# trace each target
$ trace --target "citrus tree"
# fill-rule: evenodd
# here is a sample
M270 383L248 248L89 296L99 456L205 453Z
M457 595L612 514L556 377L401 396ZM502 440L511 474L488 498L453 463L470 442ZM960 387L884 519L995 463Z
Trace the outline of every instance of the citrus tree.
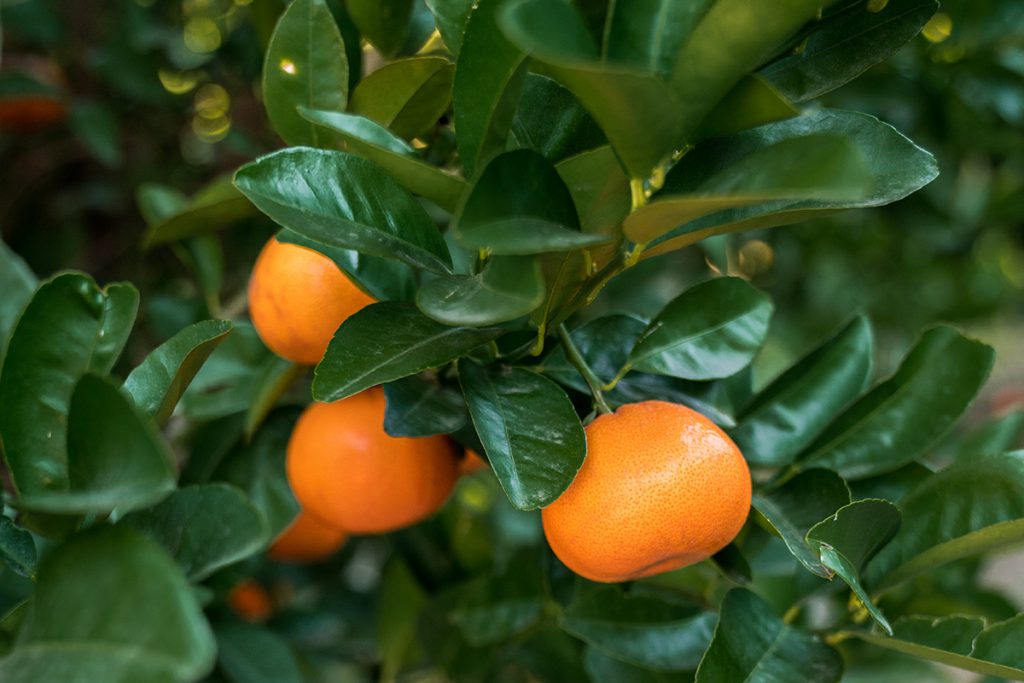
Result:
M275 226L253 267L244 301L180 330L134 365L121 358L139 312L140 292L128 282L99 285L85 272L62 272L40 283L14 252L0 244L0 429L4 458L5 514L0 517L0 680L11 683L395 681L756 681L925 680L933 661L1004 679L1024 680L1024 618L1007 599L977 585L978 557L1024 539L1024 452L1010 450L1021 434L1019 418L993 424L932 454L983 386L993 362L993 350L945 325L924 329L893 374L878 378L871 322L857 314L770 381L756 381L752 366L770 330L774 303L747 280L714 272L680 252L702 249L714 261L715 237L900 201L937 177L934 157L888 124L864 113L821 107L814 99L853 79L912 39L938 10L935 0L692 0L375 0L294 0L277 15L273 2L254 2L251 17L267 30L260 88L269 123L285 145L187 197L165 185L139 187L146 250L170 244L194 272L214 313L222 286L208 233L237 223ZM681 293L633 292L645 305L593 314L592 304L654 258L692 270Z

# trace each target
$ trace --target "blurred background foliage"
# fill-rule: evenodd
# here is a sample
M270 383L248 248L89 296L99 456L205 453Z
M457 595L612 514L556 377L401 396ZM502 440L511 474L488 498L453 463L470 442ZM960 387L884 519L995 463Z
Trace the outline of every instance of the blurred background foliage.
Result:
M275 228L264 217L243 217L229 230L146 251L139 247L159 185L187 194L280 144L268 126L258 90L262 53L284 0L0 0L3 44L0 77L0 225L3 239L41 276L65 268L85 269L103 283L126 278L143 291L142 324L122 362L128 368L183 326L211 316L236 317L245 311L245 283L255 254ZM627 309L652 312L712 270L748 277L777 303L772 335L755 369L761 383L860 309L868 313L878 331L881 372L890 370L922 327L938 319L954 323L998 348L998 366L966 426L967 440L1006 436L970 430L1024 402L1024 81L1024 4L1018 0L947 0L921 36L885 63L824 98L824 105L865 111L889 122L937 156L942 175L923 191L887 208L855 211L790 227L709 240L699 248L650 259L614 282L590 311L594 315ZM408 657L416 626L402 626L428 599L451 606L460 596L447 592L429 596L455 572L496 564L514 573L517 551L541 543L538 518L512 510L491 477L475 476L460 483L454 502L432 521L386 538L359 539L328 564L311 568L264 566L259 570L274 602L292 607L275 618L275 626L306 654L302 665L316 666L328 681L361 680L360 665L379 661L386 671ZM295 414L279 410L261 433L268 444L234 445L243 428L241 417L221 407L211 413L197 399L185 412L205 426L191 432L184 447L206 456L189 462L192 468L228 467L240 449L259 450L285 439ZM1018 584L1015 607L989 589L968 588L980 565L960 563L911 585L905 599L936 603L903 606L921 614L961 611L999 616L1024 608ZM495 656L541 668L557 665L565 637L540 630ZM429 609L420 617L418 647L476 648L450 635L452 623L431 623ZM257 339L241 327L229 343L239 359L267 360ZM867 659L847 680L908 680L919 672L891 669L884 679ZM349 58L355 74L380 62L375 50L352 40ZM229 628L217 634L223 652L249 640ZM254 568L244 563L214 580L228 587ZM31 97L33 117L11 115L11 104ZM340 0L329 2L342 27L351 26ZM1020 569L987 571L993 586ZM260 653L235 651L237 665ZM956 457L956 442L941 456ZM433 657L461 656L441 649ZM380 594L394 605L377 606ZM388 562L396 549L403 562ZM241 371L223 364L221 374Z

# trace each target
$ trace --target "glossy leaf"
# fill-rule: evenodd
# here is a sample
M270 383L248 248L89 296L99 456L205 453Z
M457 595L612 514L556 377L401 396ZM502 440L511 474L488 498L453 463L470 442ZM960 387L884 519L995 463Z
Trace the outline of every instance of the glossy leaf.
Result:
M935 13L940 4L934 0L887 0L878 11L869 10L869 4L860 5L851 12L841 12L820 22L805 40L798 51L777 60L760 70L759 74L793 101L801 102L818 97L854 79L872 66L885 60L920 32L925 24Z
M39 571L37 587L10 655L0 661L0 678L7 683L36 683L53 680L63 683L137 683L187 683L203 678L214 666L215 648L212 633L180 570L161 548L135 531L122 527L101 526L73 537L44 558ZM117 603L111 603L110 596L117 596Z
M871 189L872 178L858 148L846 138L836 135L808 135L787 139L756 149L703 181L690 192L681 195L665 191L658 194L655 200L630 214L623 225L626 236L637 243L647 243L690 221L731 209L778 200L852 201L865 197Z
M849 208L881 206L901 199L932 181L939 174L934 158L888 125L867 114L823 109L725 137L706 141L685 155L667 176L663 189L651 199L653 204L660 197L689 193L700 186L706 179L720 173L730 165L754 152L782 141L812 135L839 135L855 145L872 177L872 191L858 199L805 199L781 200L730 209L705 216L680 226L656 240L645 253L649 256L687 246L715 234L783 225L820 216L823 212Z
M522 149L505 153L495 158L485 169L470 191L451 229L452 233L461 244L472 249L489 249L492 253L518 255L581 249L609 241L605 236L581 233L572 197L554 167L539 154L531 150Z
M378 300L404 300L411 299L415 292L416 280L414 272L408 264L390 259L362 254L357 251L329 245L287 229L282 229L274 236L278 241L300 245L321 253L331 259L346 276L358 287Z
M503 150L526 73L525 55L502 34L497 25L496 14L504 0L481 0L476 2L465 26L460 56L455 73L453 87L454 125L458 132L458 150L467 178L473 179L492 157Z
M229 321L211 320L194 324L184 329L152 351L141 364L134 369L126 379L123 388L142 411L152 416L157 423L163 423L169 418L179 400L196 374L216 347L231 333L232 325Z
M343 140L348 150L375 163L390 173L397 182L408 190L431 200L448 211L454 210L467 185L461 178L447 173L417 157L414 149L402 140L375 122L357 115L300 108L300 113L309 121L331 130Z
M512 124L511 132L516 146L534 150L553 162L604 144L605 140L603 133L572 93L552 79L536 73L529 73L526 79L521 96Z
M559 622L561 627L607 655L641 667L665 671L693 671L710 641L716 618L715 613L701 611L692 606L644 595L625 595L616 588L605 588L571 604L563 613Z
M466 23L474 4L474 0L426 0L426 4L434 15L437 28L450 52L457 57L460 52Z
M469 361L459 363L460 380L474 426L484 447L487 459L513 505L522 510L530 510L549 505L567 488L582 465L587 451L583 428L570 400L556 384L534 372L521 368L499 366L487 367Z
M22 310L30 299L38 284L37 279L25 262L4 243L0 240L0 291L4 292L4 296L0 298L0 354L9 336L13 329Z
M74 388L80 377L90 371L102 374L109 372L129 335L138 303L138 292L131 285L113 284L102 290L85 274L65 273L43 283L30 300L10 338L0 378L0 425L6 462L18 493L25 495L66 490L68 485L67 427L69 406Z
M329 147L333 137L302 118L295 108L300 105L310 108L332 111L345 111L348 95L349 67L342 35L325 0L293 0L281 15L267 48L263 66L262 90L268 117L275 130L288 145Z
M791 367L760 392L751 404L745 407L738 426L729 433L750 464L765 466L783 466L791 463L798 453L818 435L840 411L863 391L871 378L874 358L873 332L866 318L859 315L834 336Z
M843 673L843 661L838 652L817 638L784 623L764 600L746 589L735 589L726 594L721 606L720 619L711 644L700 663L696 678L697 683L731 683L735 681L745 681L749 683L772 683L776 681L804 681L808 683L838 683Z
M169 215L150 222L141 240L142 247L146 248L220 230L257 213L251 203L234 187L230 176L221 176L207 184L182 206Z
M629 66L668 79L674 66L677 53L702 18L713 4L713 0L698 0L682 3L671 0L617 0L609 6L604 38L604 58L610 62Z
M993 349L979 342L967 339L950 327L936 327L926 332L904 360L896 374L875 388L840 415L809 448L800 466L832 468L849 478L860 478L893 470L909 462L949 429L970 404L987 377L993 362Z
M313 386L314 399L327 402L339 400L368 388L446 364L500 335L504 331L499 328L450 327L430 319L410 304L402 302L383 302L366 307L346 320L337 331L316 371Z
M825 3L821 0L781 0L771 3L751 3L744 0L720 0L711 5L697 23L680 49L676 51L669 81L673 93L680 106L676 115L679 120L679 136L677 143L692 142L692 134L705 118L745 74L757 67L783 42L793 34L807 21L813 18Z
M350 105L351 112L365 117L388 129L400 138L411 139L430 129L447 110L450 104L455 65L443 57L431 56L419 56L394 61L373 72L363 79L352 94Z
M384 171L373 163L350 154L306 148L292 148L269 154L240 168L235 177L235 184L255 205L281 225L313 240L375 256L397 258L413 265L439 272L449 271L450 257L443 239L424 209Z
M879 608L875 605L860 581L860 573L870 559L896 535L901 523L901 514L896 506L887 501L874 499L856 501L837 510L834 515L823 520L810 529L806 537L808 544L818 551L821 563L847 583L877 623L891 635L891 627Z
M772 304L766 296L739 278L716 278L691 288L669 303L648 326L630 351L628 366L645 372L695 380L714 379L733 375L749 363L764 341L772 311Z
M131 526L159 543L172 555L190 580L196 582L203 580L217 570L258 552L269 541L269 532L266 520L238 488L223 483L184 487L178 490L154 507L133 513L125 517L121 523ZM209 514L215 509L216 515Z
M579 13L564 0L515 0L502 10L501 25L509 39L536 61L542 63L549 74L572 91L601 127L631 177L646 178L653 169L669 157L679 139L679 104L665 83L654 75L639 69L600 61L598 52Z
M386 57L393 57L405 47L408 41L423 43L418 39L420 33L430 33L422 30L427 27L414 26L413 21L417 14L417 2L413 0L346 0L346 9L362 35L368 40ZM413 49L418 48L415 44Z
M869 564L865 581L874 590L888 588L921 572L930 570L952 561L1009 545L1024 539L1024 451L977 458L957 464L924 480L898 502L904 519L899 535Z
M288 408L272 412L264 424L248 441L235 444L218 463L215 458L208 479L225 481L244 491L250 504L259 510L269 527L269 538L274 539L289 526L300 510L287 480L285 466L287 443L299 413L298 408ZM201 454L210 458L212 449L203 449Z
M1024 410L1017 410L990 421L984 424L958 441L955 446L954 456L960 461L971 457L998 453L1013 450L1020 447L1024 447Z
M586 646L584 653L584 666L587 674L593 683L672 683L679 680L677 674L658 672L632 665L604 654L600 649L592 646Z
M978 617L955 615L941 618L918 616L905 617L894 624L895 637L889 637L864 631L846 632L841 635L856 637L874 645L924 659L1005 680L1024 681L1024 646L1024 614L986 626L984 620Z
M713 383L699 383L633 371L619 381L611 391L605 392L604 397L611 407L648 400L662 400L682 404L700 412L721 426L735 426L731 413L715 399ZM604 382L610 381L626 361L629 350L648 324L640 319L625 315L610 315L590 321L571 331L574 343L597 377ZM574 366L566 358L563 346L559 345L546 356L541 365L541 371L547 376L584 394L589 393L589 388Z
M819 554L810 548L805 539L809 531L819 522L834 514L841 508L850 504L850 493L844 481L836 474L827 470L809 470L794 477L780 487L759 491L754 494L752 504L783 540L790 552L809 571L825 578L832 578L832 570L822 564Z
M466 641L475 646L495 645L504 642L534 625L543 617L547 599L545 593L544 578L541 565L526 554L517 558L502 572L473 582L460 591L459 598L449 617L459 629Z
M756 76L746 75L725 96L707 116L694 133L695 140L703 140L708 138L729 135L772 122L790 118L799 114L798 110L785 98L769 85Z
M294 653L288 641L274 631L254 625L237 622L225 622L214 625L217 648L218 666L235 683L303 683L304 679Z
M620 225L630 210L629 180L610 147L606 145L575 155L558 163L556 168L569 190L577 209L581 228L584 232L610 235L616 235L620 230Z
M258 376L253 384L254 392L252 399L246 411L243 433L247 439L252 437L275 406L296 380L305 375L308 368L303 365L293 363L282 358L277 358L272 362L268 362L260 368Z
M188 417L194 419L213 419L234 413L247 411L258 397L260 382L270 367L280 366L280 360L265 347L251 324L237 321L231 333L212 353L186 390L181 399L182 411Z
M456 432L464 426L468 419L468 412L461 394L458 390L419 376L411 376L384 385L386 408L384 428L389 435L399 437L417 437Z
M484 326L505 322L527 315L540 306L544 299L544 282L539 262L535 258L526 256L493 256L478 274L443 276L424 283L417 294L416 303L420 310L433 319L449 325Z
M20 576L31 577L35 571L37 558L36 547L32 535L27 531L19 527L8 517L0 514L0 566L5 565Z

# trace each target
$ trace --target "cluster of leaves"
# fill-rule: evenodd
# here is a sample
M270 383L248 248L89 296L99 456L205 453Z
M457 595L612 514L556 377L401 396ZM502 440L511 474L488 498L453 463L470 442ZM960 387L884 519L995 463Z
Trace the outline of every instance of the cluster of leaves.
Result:
M341 22L323 0L293 0L268 40L262 82L268 120L289 148L261 157L189 198L153 185L140 191L148 246L191 240L261 211L279 226L278 238L321 251L378 300L341 325L312 379L312 398L331 402L383 383L388 401L385 428L395 436L447 435L487 456L494 474L466 480L440 518L390 538L357 540L330 569L292 572L260 562L259 553L297 512L283 476L284 444L295 417L290 390L305 372L267 353L248 324L211 320L185 327L118 381L111 375L133 326L140 297L130 284L99 286L85 274L63 273L41 284L4 248L0 339L8 340L0 378L0 430L17 522L0 517L0 557L11 574L32 577L10 589L16 603L0 623L0 678L18 683L59 675L62 680L199 681L218 662L214 680L327 680L315 671L355 662L337 676L396 678L401 672L435 669L456 680L782 680L839 681L847 654L866 644L1008 678L1024 679L1024 618L1003 604L917 609L921 577L1024 538L1024 453L1006 451L1021 435L1018 417L979 436L953 466L937 471L920 463L971 402L990 372L992 350L944 326L925 331L893 376L874 384L872 326L858 316L757 392L749 368L767 336L774 307L764 294L740 278L715 278L688 289L654 315L578 316L607 283L639 262L725 233L781 225L846 208L879 206L902 198L935 178L934 159L887 124L863 114L802 104L855 77L915 35L936 9L934 2L679 2L520 0L349 1ZM701 410L731 434L756 472L754 511L741 536L711 562L625 587L601 587L570 575L542 545L534 511L558 498L587 455L582 425L593 411L647 399L670 400ZM284 586L313 585L270 629L238 623L222 607L227 587L253 571ZM352 48L361 35L390 61L364 78L353 78ZM185 437L157 429L170 419L188 429Z

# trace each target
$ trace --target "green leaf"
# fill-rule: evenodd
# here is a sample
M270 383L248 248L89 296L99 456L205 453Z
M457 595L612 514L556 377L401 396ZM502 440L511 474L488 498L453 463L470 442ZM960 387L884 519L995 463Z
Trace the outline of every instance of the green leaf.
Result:
M1013 450L1024 445L1024 410L1017 410L1001 417L987 422L958 441L955 446L954 457L958 460L963 460L973 456L992 454Z
M462 275L442 276L425 283L417 293L416 302L419 309L434 320L450 325L485 326L513 320L534 311L544 300L544 281L539 262L534 256L495 256L488 260L481 272L475 275Z
M756 76L746 75L725 96L704 120L693 135L696 140L703 140L708 138L729 135L758 126L798 115L798 110L787 100L769 85Z
M499 31L495 15L505 0L479 0L474 6L465 26L460 56L456 68L453 86L454 124L458 132L458 149L466 177L472 179L495 154L503 150L526 74L526 56Z
M790 224L822 215L826 212L850 208L881 206L901 199L932 181L939 174L934 158L891 127L866 114L824 109L766 125L737 134L705 141L685 155L667 176L663 190L652 198L652 204L661 196L691 193L708 178L723 172L730 165L754 152L782 141L812 135L839 135L855 145L870 172L873 190L865 196L854 199L806 199L780 200L729 209L705 216L679 226L656 240L644 254L650 256L693 244L715 234Z
M653 74L627 66L600 61L598 52L579 13L564 0L517 0L508 4L501 13L500 22L505 33L515 45L545 67L545 71L572 91L601 127L628 173L635 178L646 178L654 168L670 156L679 140L679 105L665 83Z
M694 286L669 303L648 326L630 351L627 367L656 374L696 380L714 379L733 375L749 363L764 341L773 307L768 297L743 280L736 278L717 278Z
M75 136L94 158L109 168L115 168L121 165L123 160L121 129L118 118L111 107L98 102L84 99L74 102L69 117L69 124Z
M371 162L346 153L306 148L291 148L268 154L240 168L235 175L235 184L258 208L284 227L319 242L379 257L394 258L437 272L448 272L451 263L447 248L438 230L421 205L380 168Z
M530 510L549 505L565 491L582 465L586 454L586 443L581 423L569 398L556 384L536 373L522 368L499 366L485 367L471 361L459 363L460 380L474 426L484 448L487 459L513 505L522 510Z
M306 109L300 106L299 112L306 119L335 133L343 140L348 150L377 164L390 173L397 182L408 190L429 199L448 211L454 211L466 187L464 180L448 173L420 159L413 148L385 128L367 118L351 114Z
M112 380L87 373L75 385L70 401L67 418L66 460L52 470L50 484L37 488L19 485L19 506L41 512L61 514L108 513L112 510L126 511L153 504L175 488L172 456L167 446L159 437L150 421L137 410L131 401Z
M449 616L469 644L479 647L499 644L527 630L542 618L547 602L542 565L527 553L516 557L501 573L474 581L460 590L458 599Z
M716 617L713 612L701 611L692 606L662 599L654 596L626 595L616 588L604 588L570 604L559 619L561 627L605 654L637 666L666 671L694 670L710 641Z
M360 33L368 40L386 57L393 57L412 41L414 50L420 46L433 26L424 31L428 27L415 25L418 12L418 3L414 0L346 0L345 6Z
M267 368L280 366L280 360L264 346L251 324L243 322L236 322L232 332L211 354L183 395L181 401L183 411L186 416L193 419L212 419L239 412L247 411L257 398L260 381L268 372Z
M400 138L411 139L429 130L447 110L451 101L451 95L455 66L444 57L430 56L418 56L392 62L373 72L363 79L353 92L349 108L354 113L372 120L391 131Z
M630 214L624 223L624 232L633 242L647 243L673 231L676 227L694 220L728 210L778 200L797 200L834 201L855 200L865 197L871 188L872 178L858 148L846 138L836 135L813 134L808 136L788 138L757 149L703 180L700 184L684 194L675 194L669 187L658 194L653 201Z
M427 595L405 563L397 557L388 562L381 579L380 596L376 634L381 663L381 680L391 681L396 680L404 659L407 655L416 635L417 622L427 600Z
M196 582L203 580L219 569L252 555L262 549L269 540L268 525L262 514L238 488L223 483L183 487L154 507L127 515L121 522L138 530L162 545L175 559L190 580Z
M680 106L677 112L679 136L674 142L692 142L692 135L703 120L738 82L742 77L765 61L774 50L822 8L825 0L781 0L771 3L751 3L746 0L717 0L703 15L680 49L676 50L669 80L672 92Z
M630 211L630 198L629 181L610 146L605 145L579 154L559 162L556 168L569 190L577 209L580 225L584 232L618 236L622 221Z
M226 175L217 178L200 189L192 198L169 214L153 220L149 218L149 224L141 240L142 248L147 249L154 246L220 230L251 216L256 214L251 203L233 186L231 177Z
M1024 681L1024 614L986 627L984 620L977 617L955 615L941 618L918 616L905 617L894 623L894 638L863 631L840 632L842 636L859 638L868 643L923 659L1006 680Z
M269 538L274 539L289 526L299 512L299 505L293 495L286 477L285 465L287 444L299 412L296 407L273 412L249 441L236 444L215 467L210 478L227 482L243 490L251 504L257 508L265 519L269 528ZM209 458L211 449L204 448L201 454Z
M839 332L787 370L757 395L753 402L743 410L738 426L729 433L749 463L761 466L783 466L791 463L797 454L817 436L839 412L862 392L871 378L874 356L873 336L869 322L862 316L857 316Z
M511 132L517 146L534 150L553 162L601 145L606 142L601 130L570 91L548 77L531 72L526 78L520 100L512 124Z
M809 448L800 466L831 468L848 478L855 479L894 470L911 461L949 429L970 404L987 377L993 362L993 350L980 342L969 340L950 327L936 327L924 333L893 376L876 387L841 414Z
M415 273L408 264L390 259L362 254L357 251L329 245L287 229L282 229L275 236L278 241L300 245L318 252L330 258L347 277L361 289L377 300L407 300L413 297L416 285Z
M891 635L892 631L888 622L861 584L859 575L868 561L896 535L901 523L901 514L898 508L888 501L875 499L856 501L837 510L834 515L823 520L811 528L806 537L806 542L818 551L821 563L847 583L877 623Z
M548 252L577 250L609 242L609 237L581 232L572 196L554 167L543 156L531 150L521 149L502 154L489 163L471 189L451 228L452 233L459 242L470 249L488 249L495 255L524 255Z
M467 21L474 4L474 0L426 0L427 5L435 18L436 25L446 46L453 55L457 57L460 51Z
M0 379L0 433L3 437L4 455L16 488L23 495L66 490L68 485L67 424L72 393L79 378L89 370L102 374L109 372L129 335L138 303L138 293L131 285L113 284L102 290L86 274L66 273L44 282L35 293L22 314L10 338Z
M263 68L262 92L268 117L275 130L288 145L329 147L334 140L331 136L302 118L295 108L300 105L310 108L331 111L345 111L348 95L349 67L344 40L325 0L293 0L281 15L266 51Z
M417 437L452 433L461 429L468 421L468 412L461 393L457 390L421 376L411 376L384 385L386 408L384 428L389 435L397 437Z
M759 74L793 101L802 102L818 97L856 78L872 66L885 60L915 36L935 13L940 4L934 0L887 0L878 11L871 11L869 3L859 3L850 11L841 11L811 27L812 31L798 50L773 62L760 70Z
M39 683L44 680L65 683L139 683L188 683L203 678L213 667L215 655L214 638L190 588L178 568L162 549L135 531L122 527L101 526L73 537L44 558L38 574L37 588L10 655L0 661L0 678L7 683Z
M713 4L713 0L698 0L680 3L673 0L617 0L609 5L604 38L604 58L609 62L630 66L663 78L669 77L674 66L676 55L697 24Z
M305 679L288 641L271 630L254 625L237 622L222 622L213 626L216 639L218 667L235 683L304 683Z
M584 666L587 674L594 683L672 683L680 680L675 673L665 673L653 671L628 664L605 654L597 648L592 646L587 646L584 651Z
M898 502L904 521L898 535L868 566L865 581L874 591L889 588L915 575L961 558L977 555L1024 539L1024 450L1011 453L982 457L959 463L924 480Z
M282 358L277 358L271 362L268 362L261 367L258 375L253 384L253 396L246 412L243 433L246 439L250 439L279 401L297 379L305 375L307 370L306 366L290 362Z
M838 683L843 673L843 661L838 652L815 637L784 623L764 600L746 589L733 589L726 594L721 606L720 619L711 644L700 663L696 678L697 683L732 683L736 681L751 683L773 683L777 681L800 681L808 683Z
M13 571L23 577L31 577L35 572L37 557L35 544L31 533L19 527L9 518L0 513L0 566L5 565Z
M153 417L157 423L163 423L169 418L175 406L196 374L216 347L231 333L232 325L229 321L209 320L189 326L151 352L142 363L131 372L122 386L142 411Z
M443 365L498 337L504 330L497 328L448 327L423 315L413 304L401 302L383 302L367 306L346 320L337 331L315 373L313 395L316 400L328 402L342 399L365 389Z
M845 482L836 474L827 470L808 470L794 477L780 487L759 491L754 494L752 504L783 540L790 552L803 566L816 575L831 579L833 570L822 564L819 554L810 548L805 539L808 533L817 523L834 514L841 508L850 504L850 493Z
M34 274L24 261L4 243L0 240L0 291L4 292L4 296L0 298L0 359L7 340L13 329L23 308L30 299L37 286L38 281Z

